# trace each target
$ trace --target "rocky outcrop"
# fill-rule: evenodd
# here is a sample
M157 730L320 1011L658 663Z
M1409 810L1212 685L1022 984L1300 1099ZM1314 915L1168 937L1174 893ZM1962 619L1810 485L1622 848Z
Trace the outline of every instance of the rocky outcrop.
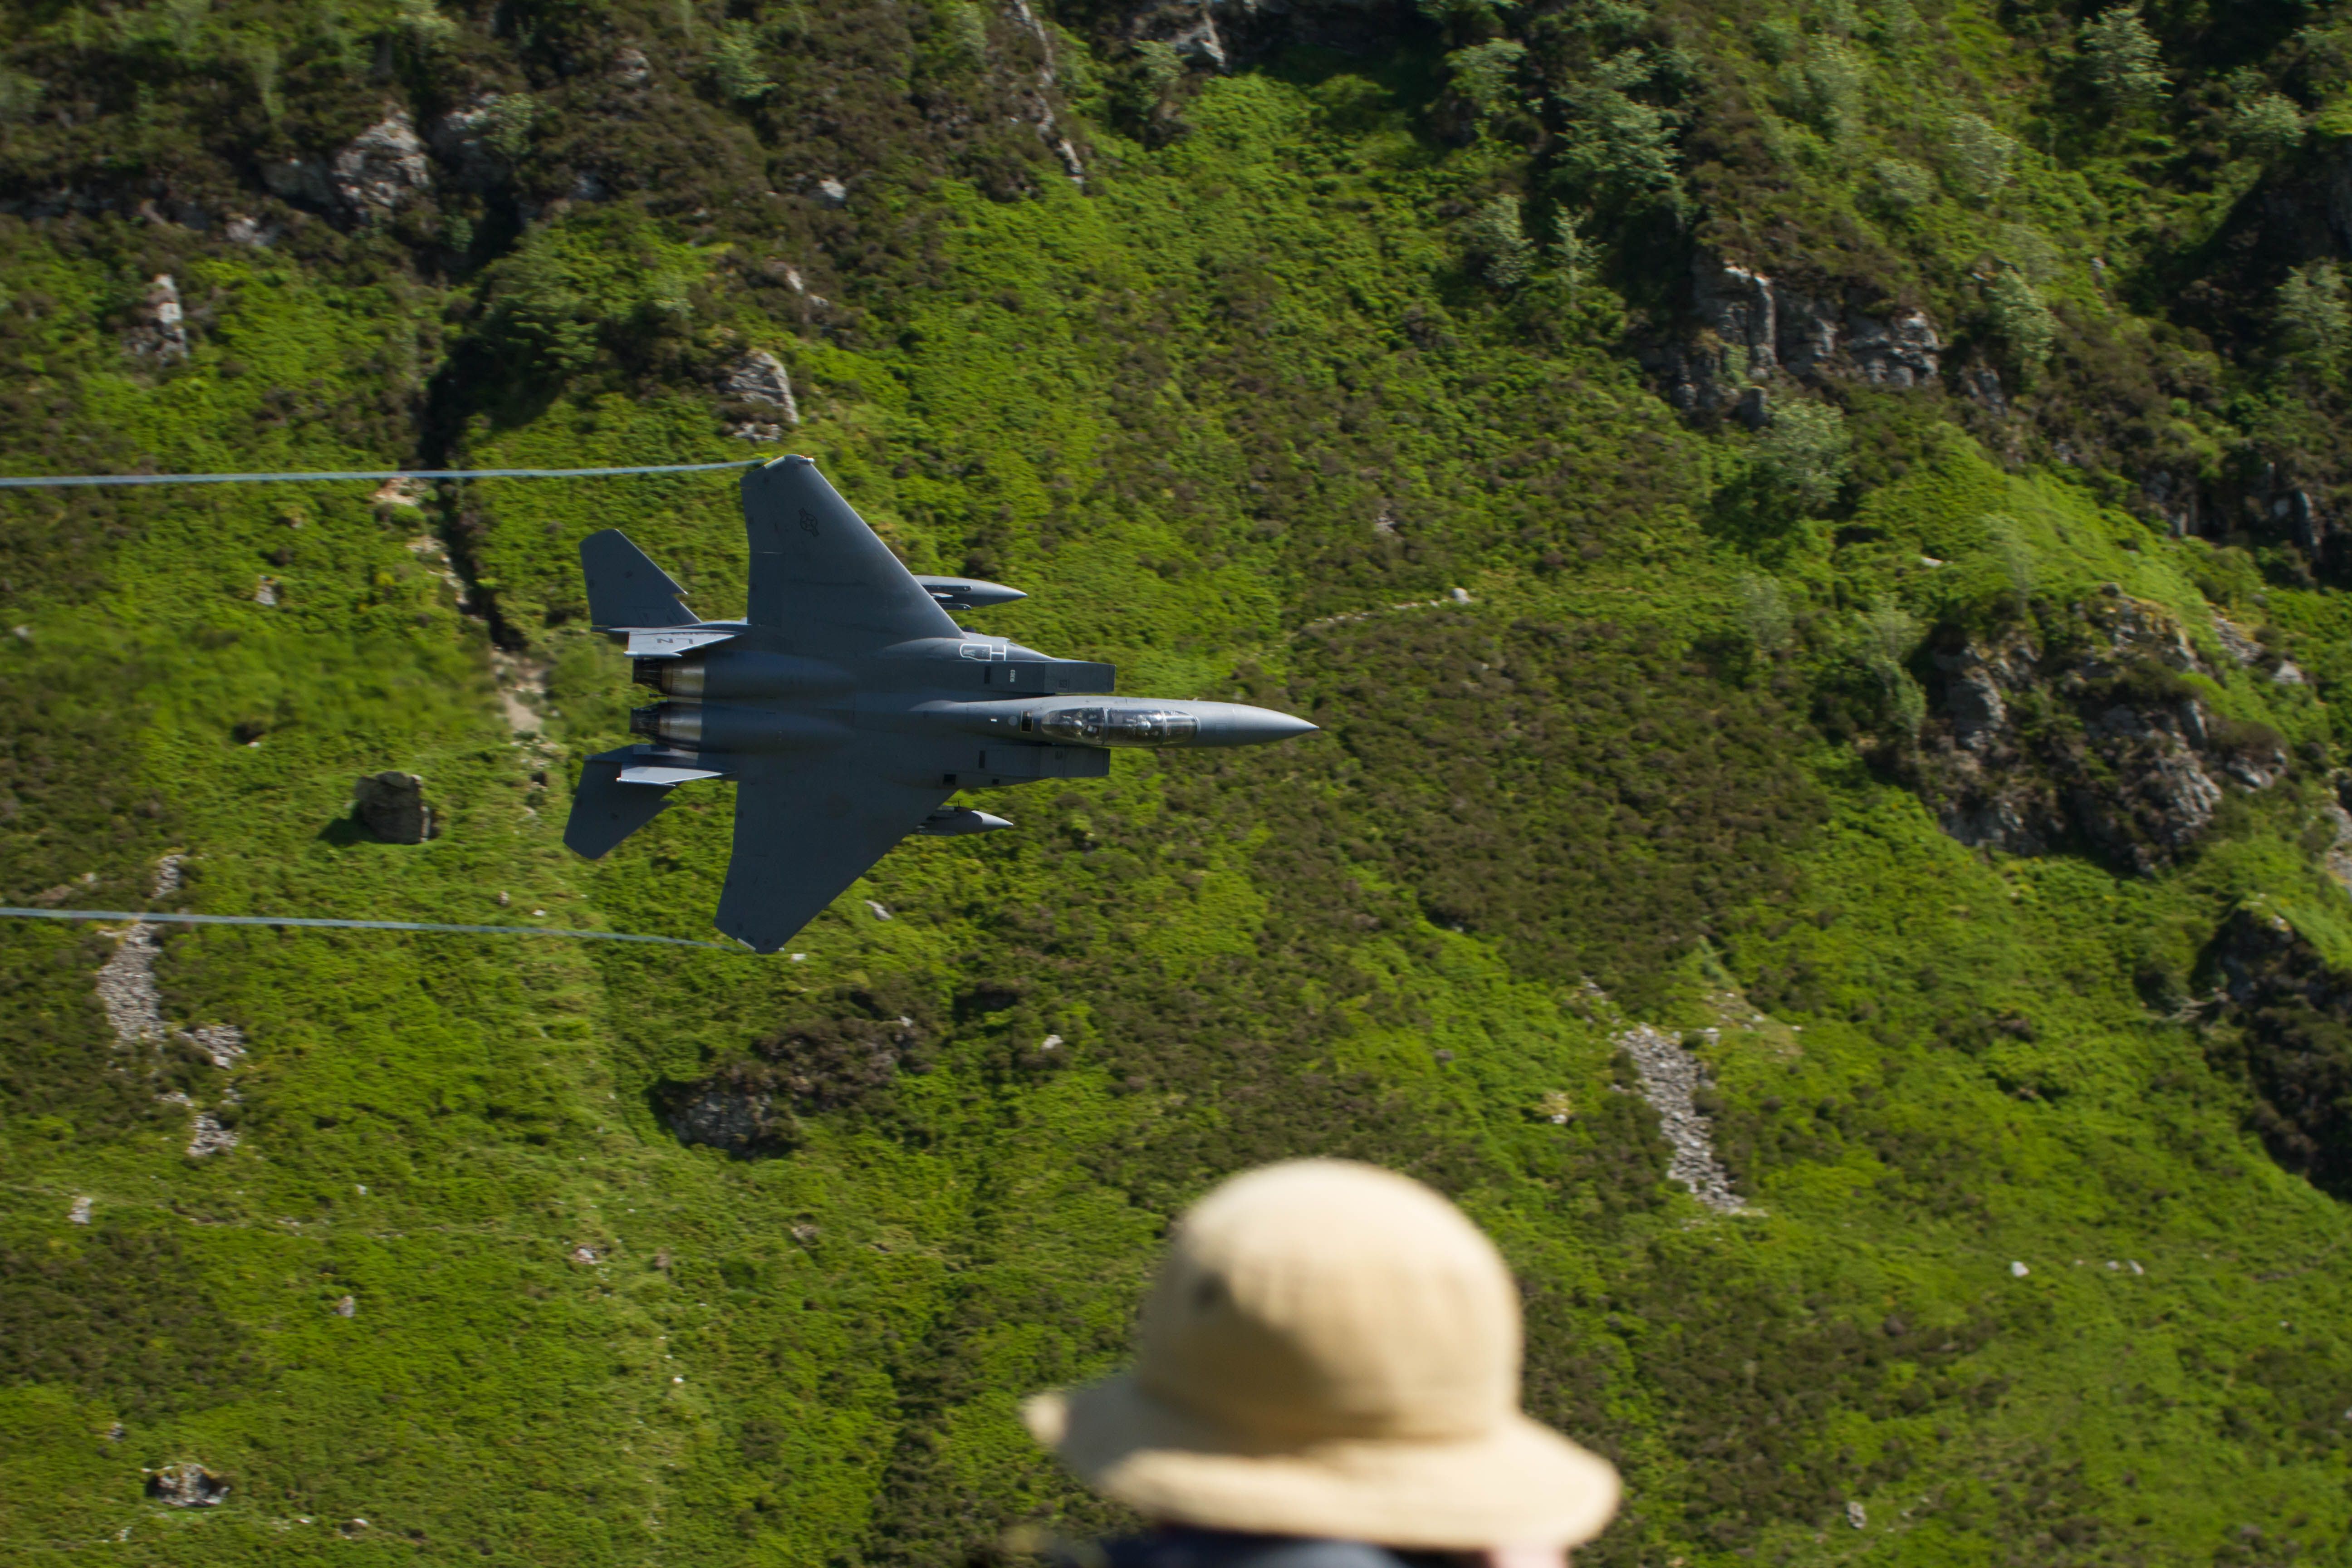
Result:
M2207 708L2203 688L2185 677L2209 674L2181 627L2160 607L2126 597L2112 587L2081 610L2082 640L2056 647L2023 626L1990 640L1948 636L1929 654L1930 713L1909 766L1913 781L1948 834L1963 844L2024 855L2084 848L2118 868L2146 875L2175 860L2201 837L2229 790L2266 791L2288 765L2283 742L2269 730L2221 718Z
M265 185L284 200L339 214L363 223L384 219L410 202L432 192L432 169L426 148L405 111L395 110L328 158L298 158L266 162L260 169Z
M1692 338L1646 353L1645 364L1666 384L1669 399L1686 413L1717 413L1742 406L1754 386L1783 374L1807 383L1839 379L1901 389L1928 386L1939 378L1944 345L1936 323L1922 311L1906 309L1866 309L1857 302L1795 289L1758 270L1703 249L1693 262L1693 305L1698 331Z
M358 820L380 839L394 844L421 844L436 835L432 808L424 797L422 777L393 769L359 778L355 789L354 814Z

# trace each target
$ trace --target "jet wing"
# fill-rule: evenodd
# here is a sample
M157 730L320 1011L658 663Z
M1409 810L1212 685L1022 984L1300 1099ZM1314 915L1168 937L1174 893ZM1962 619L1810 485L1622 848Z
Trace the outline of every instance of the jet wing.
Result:
M834 753L820 759L743 758L739 777L732 854L715 922L719 930L763 953L775 952L901 839L916 832L953 791L942 785L911 785L880 768Z
M866 652L905 640L961 636L955 623L805 457L789 456L747 472L742 481L742 500L750 547L750 625L787 634L793 651L824 658Z

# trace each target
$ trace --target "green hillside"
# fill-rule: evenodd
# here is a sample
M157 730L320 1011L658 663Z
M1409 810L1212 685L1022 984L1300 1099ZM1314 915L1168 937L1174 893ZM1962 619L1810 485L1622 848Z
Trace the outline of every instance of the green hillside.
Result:
M1119 754L1108 780L982 796L1015 831L902 845L780 957L539 938L0 921L0 1556L22 1563L951 1564L1007 1560L1006 1530L1114 1527L1021 1433L1018 1398L1113 1366L1168 1218L1226 1172L1297 1153L1374 1160L1448 1191L1501 1240L1528 1292L1529 1406L1622 1466L1629 1505L1580 1563L1643 1566L2352 1563L2352 6L2327 0L31 0L6 9L0 79L0 470L8 474L638 465L810 454L914 570L985 574L1033 597L968 619L1060 656L1115 661L1124 691L1255 701L1311 716L1324 735L1237 753ZM599 864L558 841L578 762L625 736L627 663L585 628L578 540L621 525L717 616L740 608L744 552L728 474L584 479L0 491L0 902L710 933L733 801L708 784ZM439 836L395 846L354 820L356 778L421 773ZM1687 1115L1660 1085L1704 1064Z

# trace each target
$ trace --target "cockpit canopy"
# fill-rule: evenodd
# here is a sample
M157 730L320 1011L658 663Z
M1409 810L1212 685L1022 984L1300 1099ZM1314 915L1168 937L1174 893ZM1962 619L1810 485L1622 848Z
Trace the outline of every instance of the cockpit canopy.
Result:
M1054 742L1105 747L1154 747L1190 744L1198 733L1198 720L1192 714L1172 710L1133 708L1074 707L1053 710L1042 715L1037 723L1037 732Z

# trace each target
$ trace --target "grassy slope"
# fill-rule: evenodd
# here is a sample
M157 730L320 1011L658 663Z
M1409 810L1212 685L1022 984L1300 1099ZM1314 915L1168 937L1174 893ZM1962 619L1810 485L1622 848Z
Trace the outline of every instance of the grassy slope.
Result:
M975 538L1037 599L987 624L1063 654L1117 659L1131 689L1307 703L1335 738L1225 761L1123 759L1107 784L1010 799L1018 834L904 847L805 935L806 963L380 934L208 931L171 938L162 976L177 1016L247 1029L239 1150L188 1162L183 1115L119 1091L88 979L104 942L46 927L4 932L27 1108L0 1129L12 1320L66 1350L0 1394L0 1530L24 1560L937 1561L1068 1496L1016 1429L1018 1394L1110 1363L1163 1216L1224 1168L1286 1152L1354 1152L1441 1180L1502 1237L1534 1290L1538 1402L1628 1464L1636 1500L1600 1558L1996 1563L2025 1545L2077 1560L2209 1561L2248 1524L2341 1561L2348 1325L2330 1282L2347 1217L2250 1144L2190 1033L2150 1016L2133 984L2149 955L2178 969L2238 898L2341 904L2296 849L2294 802L2241 808L2226 846L2160 881L2121 882L2072 859L1986 864L1937 835L1917 805L1769 704L1767 675L1689 676L1689 648L1727 633L1744 556L1710 521L1744 439L1687 434L1602 347L1607 310L1548 353L1461 283L1429 214L1480 172L1361 109L1368 89L1318 69L1209 84L1179 145L1153 153L1104 133L1097 190L1011 205L932 193L950 285L909 307L896 347L793 349L815 416L802 442L918 565L957 566ZM593 868L560 851L561 763L614 739L625 673L558 624L550 792L491 700L480 637L405 545L415 517L322 490L139 497L86 589L25 595L6 686L92 666L131 721L104 771L139 787L12 868L17 895L95 869L89 903L132 902L155 853L186 847L198 908L498 919L497 890L559 922L695 935L715 894L730 813L714 792ZM82 398L77 425L168 468L390 461L399 451L254 434L242 386L359 386L432 304L342 296L300 272L214 259L224 304L195 365L153 388L121 376L90 315L137 289L131 256L46 254L20 237L10 287L55 300L41 351ZM2006 476L1964 440L1933 437L1864 510L1902 549L1869 551L1801 530L1777 566L1810 611L1961 592L1904 556L1998 582L1984 512L2020 518L2053 601L2110 579L2202 625L2200 559L2056 478ZM917 1018L930 1068L861 1110L812 1116L790 1157L735 1163L669 1139L647 1091L863 991ZM575 539L620 521L723 613L741 571L723 480L479 486L474 564L519 627L576 601ZM1722 1138L1760 1213L1717 1220L1656 1184L1663 1152L1622 1093L1591 971L1636 1016L1686 1028L1721 1024ZM474 461L651 461L733 455L689 389L641 401L589 393L467 441ZM1772 865L1709 867L1708 847L1579 838L1604 784L1643 821L1668 815L1609 753L1632 749L1664 777L1780 800L1790 843ZM352 774L387 764L425 773L450 821L430 847L394 849L335 831ZM1408 789L1415 741L1373 722L1417 679L1427 767L1528 781L1475 809ZM138 1468L184 1457L236 1479L229 1507L179 1515L140 1501ZM1500 890L1465 932L1433 924L1428 889L1465 857ZM1568 902L1513 880L1552 841L1622 895ZM2235 677L2226 702L2300 737L2326 716ZM1654 647L1514 641L1513 623L1654 629ZM1505 731L1568 687L1592 714L1589 740ZM1661 968L1645 939L1696 899L1714 943ZM2019 1016L2032 1031L1969 1052L1941 1042L1938 1022ZM2336 600L2272 592L2273 616L2326 637ZM1717 772L1675 762L1779 723L1778 758L1727 743ZM1412 553L1370 553L1381 504L1404 520ZM1349 465L1325 472L1318 419L1347 419ZM1537 572L1542 547L1590 538L1600 557ZM1475 605L1381 613L1460 583ZM1739 984L1772 1005L1760 1028L1727 996ZM1647 691L1675 696L1652 728L1631 728ZM275 611L249 601L260 571L287 584ZM1566 1128L1536 1112L1555 1089L1580 1110ZM1285 422L1251 418L1257 375Z

